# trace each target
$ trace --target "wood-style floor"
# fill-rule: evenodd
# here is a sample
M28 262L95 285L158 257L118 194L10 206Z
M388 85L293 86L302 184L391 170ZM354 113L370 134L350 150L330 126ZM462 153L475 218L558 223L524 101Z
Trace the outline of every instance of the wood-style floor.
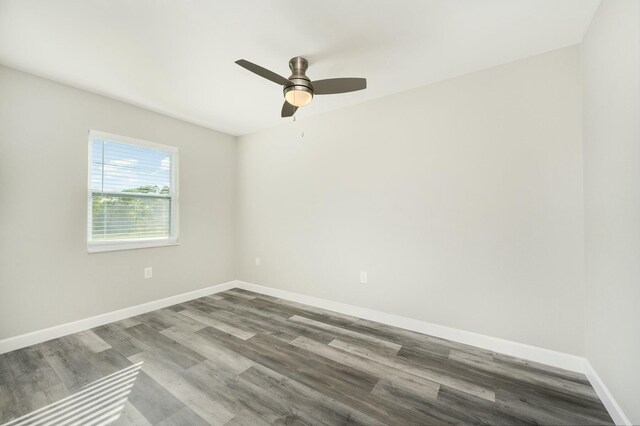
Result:
M231 290L8 353L0 356L0 424L21 425L91 425L95 424L178 425L323 425L362 424L366 425L493 424L612 424L610 416L583 375L340 314L240 290Z

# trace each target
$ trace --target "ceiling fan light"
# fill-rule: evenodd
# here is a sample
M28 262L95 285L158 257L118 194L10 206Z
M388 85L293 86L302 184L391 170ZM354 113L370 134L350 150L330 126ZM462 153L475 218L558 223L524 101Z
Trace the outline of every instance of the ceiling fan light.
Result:
M297 107L303 107L309 104L313 98L313 93L307 88L303 86L292 86L284 90L285 100L290 104Z

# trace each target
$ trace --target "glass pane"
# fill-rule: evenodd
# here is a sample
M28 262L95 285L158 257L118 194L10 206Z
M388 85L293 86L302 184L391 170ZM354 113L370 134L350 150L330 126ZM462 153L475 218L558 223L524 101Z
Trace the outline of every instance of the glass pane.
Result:
M170 234L170 226L171 204L170 198L164 197L125 195L109 195L98 193L93 193L92 200L92 240L100 241L124 239L167 238Z
M170 194L172 156L169 152L106 140L95 140L91 140L92 148L92 155L90 168L91 178L91 187L93 192L116 192Z

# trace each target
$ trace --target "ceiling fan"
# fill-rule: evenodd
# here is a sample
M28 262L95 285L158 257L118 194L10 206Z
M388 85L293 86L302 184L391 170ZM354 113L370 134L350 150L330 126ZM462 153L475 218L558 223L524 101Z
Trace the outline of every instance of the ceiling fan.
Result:
M260 66L243 59L238 60L235 63L256 74L273 82L282 86L285 100L281 112L281 117L292 117L298 108L308 105L312 100L314 95L322 95L344 93L366 89L366 78L337 78L312 81L305 74L308 67L308 61L302 57L294 57L289 62L289 67L292 71L292 75L288 79Z

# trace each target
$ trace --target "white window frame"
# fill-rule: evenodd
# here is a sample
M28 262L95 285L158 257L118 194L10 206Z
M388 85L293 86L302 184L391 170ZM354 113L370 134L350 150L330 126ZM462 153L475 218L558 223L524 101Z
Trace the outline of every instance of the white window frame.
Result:
M88 180L87 233L86 237L88 253L95 253L146 248L179 245L179 197L178 174L178 158L179 152L177 147L160 144L130 137L117 135L95 130L90 130L88 140L88 167L87 174ZM169 237L162 237L139 239L123 239L111 241L92 241L90 238L92 234L92 185L91 178L92 144L93 139L107 140L169 152L171 156L171 180L170 185L171 207L171 214L170 233Z

